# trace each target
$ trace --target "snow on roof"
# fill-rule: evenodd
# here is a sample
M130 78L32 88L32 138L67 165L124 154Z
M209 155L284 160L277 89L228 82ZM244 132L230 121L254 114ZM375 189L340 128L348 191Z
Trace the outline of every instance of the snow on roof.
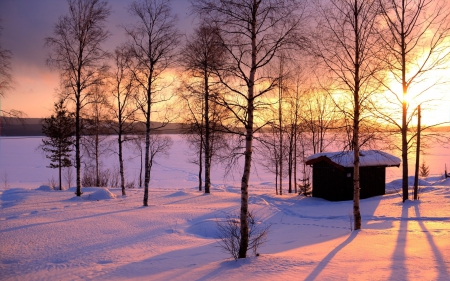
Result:
M399 166L401 162L399 158L382 151L376 150L361 150L360 153L360 167L369 166ZM314 164L313 160L317 159L321 157L326 157L333 162L341 166L346 167L353 167L354 157L354 151L342 151L340 152L329 152L319 153L312 155L307 158L307 165Z

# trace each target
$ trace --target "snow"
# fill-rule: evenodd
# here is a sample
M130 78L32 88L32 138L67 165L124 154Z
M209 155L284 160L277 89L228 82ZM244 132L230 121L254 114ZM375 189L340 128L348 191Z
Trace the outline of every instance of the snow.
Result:
M249 203L260 224L270 226L267 242L258 249L259 255L236 261L218 247L216 222L239 212L240 194L239 182L231 178L223 179L221 167L214 169L212 193L207 195L197 191L196 167L189 164L182 143L173 147L169 159L159 159L152 174L153 179L149 194L149 207L142 207L143 190L139 188L127 189L127 196L122 197L120 189L87 187L80 198L75 196L73 188L60 191L44 187L41 179L50 177L38 169L47 165L46 160L31 153L29 147L15 148L32 142L4 142L0 150L0 173L5 169L10 179L10 183L0 182L0 280L246 280L448 280L450 275L450 182L437 173L421 180L420 200L402 202L401 196L395 192L385 195L361 200L362 230L351 232L352 201L334 202L292 194L275 195L272 176L262 171L252 173ZM393 189L401 190L401 181L395 179L386 184ZM133 175L132 167L128 172Z
M399 166L401 162L400 158L394 156L382 151L376 150L364 150L360 152L360 167L371 166ZM344 152L326 152L314 154L308 157L307 160L308 161L322 157L326 157L335 163L340 165L344 167L353 167L354 163L354 151L346 151Z

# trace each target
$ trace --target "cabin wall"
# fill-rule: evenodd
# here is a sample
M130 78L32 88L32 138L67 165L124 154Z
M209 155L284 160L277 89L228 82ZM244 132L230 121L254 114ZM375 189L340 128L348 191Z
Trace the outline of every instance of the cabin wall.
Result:
M323 161L313 164L313 181L312 196L325 199L332 201L336 201L353 200L353 168L349 168L341 169ZM361 186L360 198L362 199L385 194L385 167L360 167L360 188Z
M320 162L313 165L313 181L312 196L325 199L332 201L336 201L351 200L353 196L352 178L347 178L347 172L343 168L342 170L328 163L324 162Z

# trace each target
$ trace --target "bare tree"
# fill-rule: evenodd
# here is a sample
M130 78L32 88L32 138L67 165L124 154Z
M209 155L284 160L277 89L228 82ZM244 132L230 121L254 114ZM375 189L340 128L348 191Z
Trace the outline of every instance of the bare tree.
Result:
M340 98L345 99L345 103L341 104L340 110L352 119L352 132L351 147L353 151L354 161L353 177L354 187L353 210L355 230L361 229L360 198L360 179L359 172L360 160L360 126L364 118L367 118L367 107L370 103L370 97L379 89L377 75L381 70L380 63L378 57L379 48L375 34L377 23L377 16L379 12L378 2L371 0L331 0L326 2L318 0L316 4L320 16L319 29L322 36L316 35L316 46L317 55L321 58L328 73L334 80L331 88L327 90L332 94L341 93Z
M0 40L0 136L1 134L2 122L7 122L9 118L2 118L2 114L6 117L11 117L14 119L19 119L24 116L24 113L20 111L12 109L7 111L1 109L1 102L2 98L6 97L8 91L13 90L13 81L11 72L12 72L11 62L12 56L12 51L3 48ZM0 20L0 39L1 37L2 28L1 23L1 18Z
M81 197L81 154L80 150L81 128L81 111L87 101L89 90L92 86L100 84L107 69L105 62L108 54L101 46L110 35L105 26L106 20L110 13L110 7L106 1L98 0L68 0L69 10L69 14L64 16L60 17L54 27L53 36L45 39L46 46L51 47L51 53L47 60L47 64L52 68L59 70L62 83L68 94L68 98L74 102L75 106L75 155L76 177L77 190L76 195Z
M162 75L174 61L175 53L175 49L178 45L180 36L175 26L177 20L176 16L172 14L171 10L170 1L160 0L144 0L137 2L132 2L129 8L129 13L137 19L136 25L125 27L125 30L130 42L129 47L136 64L134 71L134 77L142 92L140 107L145 119L146 136L145 155L145 172L143 205L148 207L148 192L150 177L150 142L151 118L155 111L154 107L167 101L170 97L163 95L168 86L161 81ZM163 114L163 126L168 123L168 118L167 111Z
M242 1L224 0L197 0L192 2L194 10L209 22L213 23L219 29L223 39L223 44L230 58L225 70L226 75L220 75L219 77L224 86L233 94L227 98L223 98L220 102L229 109L231 113L246 130L241 134L245 139L244 152L244 165L241 183L240 241L238 258L246 258L249 244L248 205L248 187L251 169L253 141L255 130L255 111L259 106L258 99L275 87L278 80L265 76L262 69L268 65L281 48L292 42L292 37L299 27L300 22L298 13L301 2L286 0L246 0Z
M120 182L120 186L122 190L122 196L126 195L125 186L123 151L123 145L126 140L125 135L132 133L136 122L136 112L138 109L136 102L136 86L133 77L131 68L133 68L130 53L122 46L116 48L113 55L113 64L112 71L110 74L110 87L111 95L110 110L113 117L110 128L116 133L117 137L118 151Z
M109 148L108 137L108 128L107 124L110 119L108 115L109 114L108 109L110 107L108 103L106 88L102 85L96 85L91 88L87 99L88 101L88 105L83 115L83 122L82 127L83 131L82 144L83 148L86 153L87 158L84 163L87 169L93 169L95 173L85 173L86 176L94 175L93 183L90 184L99 187L100 185L100 179L105 176L103 174L107 171L102 169L101 157L108 153Z
M3 48L1 44L0 45L0 98L4 98L6 96L6 92L12 88L11 61L12 56L12 52L9 50ZM2 27L0 24L0 37L1 35ZM0 106L0 110L1 112L1 108ZM1 19L0 22L1 24Z
M442 66L450 60L450 7L447 0L378 0L386 27L379 39L383 40L386 50L385 58L393 79L390 84L384 83L389 94L386 99L397 104L401 109L401 117L397 119L398 115L392 112L382 114L383 119L387 120L397 128L401 135L402 167L402 185L403 201L408 200L408 152L416 135L409 136L411 123L416 113L416 108L411 109L408 100L417 99L431 88L442 82L436 71L442 70ZM401 91L396 91L397 84L401 84ZM413 94L412 90L416 88L420 89ZM428 74L434 72L434 77ZM423 85L427 85L424 89Z
M310 136L310 142L313 154L323 152L337 139L337 130L338 125L336 121L340 117L336 106L328 93L320 90L320 89L311 88L305 96L305 102L301 116L303 126Z
M190 94L191 99L184 95L192 118L192 127L200 136L200 145L199 154L201 159L203 147L204 149L204 154L205 172L204 176L205 184L205 193L210 193L211 181L211 165L213 153L213 140L218 140L219 136L218 132L213 130L221 121L220 115L224 113L214 101L221 94L215 72L224 65L226 58L226 51L223 47L219 29L203 22L195 31L192 39L187 42L182 52L182 63L185 69L189 72L190 80L185 86ZM196 110L192 107L196 104L200 104L200 118L195 117ZM199 163L200 171L202 166L202 161L200 158ZM189 100L195 99L194 104ZM200 186L201 184L201 174L200 176Z

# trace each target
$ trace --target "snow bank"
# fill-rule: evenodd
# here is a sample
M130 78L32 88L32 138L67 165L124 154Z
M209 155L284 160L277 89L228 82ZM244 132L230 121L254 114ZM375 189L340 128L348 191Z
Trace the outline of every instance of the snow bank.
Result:
M100 200L115 199L116 197L116 195L112 193L106 188L99 188L99 189L90 194L83 196L84 199L91 200L96 200L96 201Z
M51 187L47 185L41 185L41 186L37 188L37 190L44 191L51 191L55 190Z

